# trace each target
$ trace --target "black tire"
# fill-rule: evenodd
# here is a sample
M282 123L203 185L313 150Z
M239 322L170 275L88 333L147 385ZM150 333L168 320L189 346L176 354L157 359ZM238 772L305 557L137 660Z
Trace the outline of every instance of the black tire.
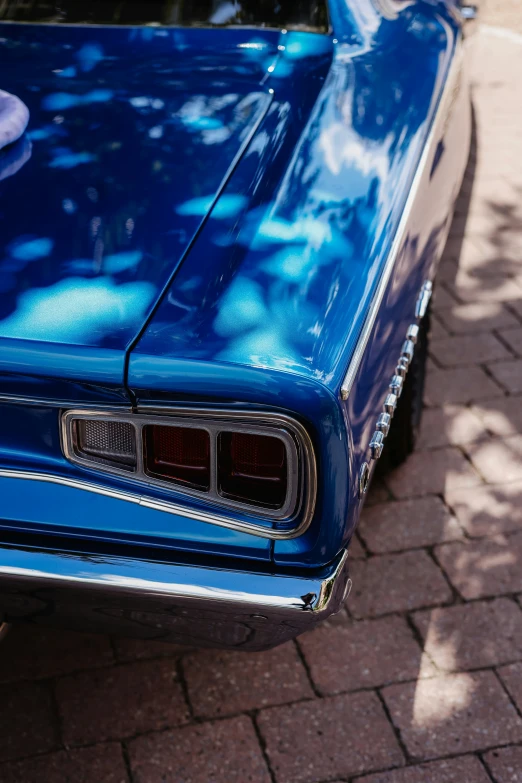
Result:
M421 424L428 352L430 321L429 309L420 326L415 352L406 377L402 393L398 403L379 466L381 473L397 467L402 464L414 450L419 436Z

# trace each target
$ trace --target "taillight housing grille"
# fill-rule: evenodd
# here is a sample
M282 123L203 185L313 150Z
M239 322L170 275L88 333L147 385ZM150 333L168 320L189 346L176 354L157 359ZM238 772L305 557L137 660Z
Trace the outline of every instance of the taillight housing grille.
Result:
M73 431L75 447L77 454L96 463L112 466L126 470L135 470L137 458L136 439L134 427L128 422L81 419L76 419L74 423Z
M273 417L255 413L223 413L221 417L205 412L178 412L159 415L81 411L66 411L62 417L62 442L65 455L72 462L85 468L121 475L144 486L166 492L197 497L207 505L242 512L237 523L229 514L224 520L205 512L205 520L243 529L251 527L263 535L270 538L279 523L291 531L309 523L315 500L316 484L315 461L311 442L303 427L287 417L275 413ZM262 524L255 521L256 516L265 520Z

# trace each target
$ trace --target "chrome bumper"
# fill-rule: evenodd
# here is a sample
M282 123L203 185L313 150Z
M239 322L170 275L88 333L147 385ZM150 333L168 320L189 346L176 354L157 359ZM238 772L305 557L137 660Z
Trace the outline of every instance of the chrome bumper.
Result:
M348 575L346 551L332 564L312 574L297 576L250 572L107 555L87 555L57 551L40 551L4 545L0 550L0 621L43 623L90 631L166 641L195 646L232 648L252 651L272 648L315 626L340 609L351 585Z

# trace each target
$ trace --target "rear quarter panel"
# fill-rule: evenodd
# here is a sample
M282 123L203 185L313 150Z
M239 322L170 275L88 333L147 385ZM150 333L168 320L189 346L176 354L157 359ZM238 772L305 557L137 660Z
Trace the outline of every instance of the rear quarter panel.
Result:
M333 37L333 59L297 142L293 141L300 113L292 102L307 101L306 94L292 95L293 84L303 87L299 66L275 92L272 112L265 122L277 124L269 135L264 124L224 189L224 196L244 194L244 211L216 221L211 216L130 357L128 382L140 408L164 403L269 407L293 415L308 427L318 453L320 487L316 512L309 530L297 539L274 542L272 555L277 564L313 567L331 561L352 536L360 511L356 480L424 277L431 275L441 253L464 166L469 136L469 110L464 82L459 76L452 101L438 114L441 96L451 74L460 69L459 27L444 6L414 3L390 19L355 3L349 7L368 10L368 19L351 25L360 32L348 42ZM340 389L396 237L411 188L428 140L434 142L402 239L398 256L348 402L341 404Z
M362 464L367 460L374 471L375 463L370 460L369 445L410 323L415 323L415 306L423 281L433 279L445 244L468 156L471 131L471 109L463 46L459 29L451 14L428 17L429 11L416 19L413 13L407 29L402 28L403 61L399 68L383 43L383 63L374 51L375 71L354 59L348 66L352 73L352 82L340 100L350 100L352 112L368 113L378 125L369 123L367 131L358 133L359 160L354 162L353 169L373 168L373 205L369 197L363 205L367 211L359 233L366 238L368 248L381 241L380 267L368 266L364 281L374 298L379 276L392 270L359 367L351 362L346 366L355 371L347 401L340 402L347 426L349 461L347 488L347 517L340 546L345 544L354 533L364 500L359 494L359 475ZM290 542L276 542L274 556L278 564L299 561L301 540ZM347 333L357 324L359 330L354 339L360 338L364 318L346 323ZM404 210L398 227L394 223L394 211L400 204ZM395 177L378 177L379 165L390 174L396 164ZM377 125L382 126L379 149L375 146ZM366 290L361 299L370 314L371 298L365 299ZM346 167L339 165L339 175L349 179ZM402 154L391 152L396 143L404 148ZM331 154L338 157L343 149L331 147ZM411 90L410 105L404 104L404 95ZM418 40L409 39L417 25ZM394 260L387 271L386 265L393 254ZM389 100L394 92L397 102ZM332 125L323 132L332 133ZM394 22L382 26L392 28Z

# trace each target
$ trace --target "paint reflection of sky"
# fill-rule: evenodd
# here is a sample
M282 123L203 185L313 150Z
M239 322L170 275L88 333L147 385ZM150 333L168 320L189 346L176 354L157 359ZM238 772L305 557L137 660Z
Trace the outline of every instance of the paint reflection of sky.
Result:
M99 88L88 92L82 95L73 94L64 92L58 92L47 95L42 101L42 108L48 111L61 111L84 105L96 103L105 103L111 100L115 96L112 90Z
M230 182L226 192L249 194L239 214L224 215L218 226L209 221L137 350L151 355L159 343L162 353L188 358L203 358L293 371L329 382L344 362L341 355L351 340L356 340L372 290L378 278L388 242L401 216L404 196L423 145L435 82L447 44L444 34L431 36L428 50L423 25L414 26L406 14L392 23L386 22L363 0L362 16L370 21L360 35L341 45L330 61L322 48L331 45L330 39L296 34L281 36L276 59L265 57L264 66L276 65L266 82L275 89L270 115ZM200 286L185 287L196 271L204 270ZM184 202L179 212L197 211L198 203ZM299 106L301 125L291 123ZM277 112L282 119L276 127Z
M271 100L262 82L262 58L276 49L278 33L261 32L256 50L238 46L245 41L245 31L224 32L225 47L216 48L214 34L207 30L161 30L149 30L11 25L9 40L0 41L0 64L3 76L2 87L20 95L30 108L32 124L15 161L8 149L0 162L0 176L11 177L13 186L0 189L3 229L0 247L0 335L27 337L125 348L140 329L156 297L161 293L214 200L228 168ZM247 201L243 195L229 194L215 207L212 222L221 224L241 213ZM24 166L32 151L31 166Z
M246 206L247 200L244 196L229 194L224 194L219 200L211 214L212 219L225 219L233 217L239 214ZM203 216L207 214L212 207L215 196L208 196L190 200L176 207L176 212L180 215Z
M9 255L18 260L25 261L30 261L43 258L49 256L53 248L54 243L52 239L48 238L33 238L24 240L21 239L11 244L8 248Z
M86 280L79 278L69 278L49 288L29 291L20 295L17 311L2 322L2 336L58 342L96 344L100 332L128 327L138 315L142 318L153 300L155 288L147 283L129 283L118 286L107 281Z

